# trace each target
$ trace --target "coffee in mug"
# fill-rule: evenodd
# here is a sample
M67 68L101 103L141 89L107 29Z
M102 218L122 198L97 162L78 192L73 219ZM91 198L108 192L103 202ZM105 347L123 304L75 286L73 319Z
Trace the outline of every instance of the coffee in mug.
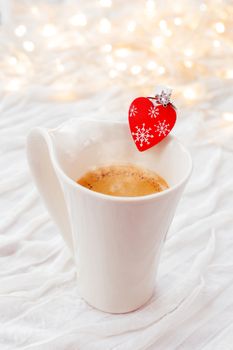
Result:
M154 172L150 170L134 165L129 164L127 165L112 165L103 167L99 167L92 170L88 172L76 181L81 185L93 191L109 195L116 196L130 197L141 196L152 194L157 192L161 192L169 187L166 181L161 176Z

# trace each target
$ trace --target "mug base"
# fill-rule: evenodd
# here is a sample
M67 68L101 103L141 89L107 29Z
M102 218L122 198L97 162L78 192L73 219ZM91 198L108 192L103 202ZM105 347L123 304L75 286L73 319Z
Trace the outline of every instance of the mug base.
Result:
M153 291L148 298L145 299L145 301L139 304L132 307L126 308L125 307L123 308L118 307L117 309L113 308L107 308L100 306L95 305L84 297L82 297L85 302L90 306L95 309L105 313L114 314L125 314L133 312L138 310L144 307L150 300L154 294L154 291Z

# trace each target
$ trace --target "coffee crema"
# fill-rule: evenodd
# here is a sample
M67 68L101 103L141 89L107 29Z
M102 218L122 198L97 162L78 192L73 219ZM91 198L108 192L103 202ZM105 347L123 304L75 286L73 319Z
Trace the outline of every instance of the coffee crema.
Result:
M108 195L128 197L143 196L151 194L162 191L169 188L167 182L160 176L156 173L152 171L138 166L132 165L111 165L108 166L96 168L88 172L83 176L77 180L77 183L93 191Z

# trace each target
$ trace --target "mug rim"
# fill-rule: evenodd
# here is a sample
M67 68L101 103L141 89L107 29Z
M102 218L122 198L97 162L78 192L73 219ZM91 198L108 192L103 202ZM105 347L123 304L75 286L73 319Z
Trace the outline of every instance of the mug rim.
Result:
M180 181L176 184L160 192L156 192L151 194L140 196L116 196L105 194L99 192L93 191L79 184L70 178L61 168L59 164L55 155L54 142L48 142L52 146L51 153L51 159L56 170L61 176L65 182L70 184L72 187L77 188L85 193L95 197L103 200L107 200L119 202L141 202L148 201L165 196L175 191L180 187L187 182L191 175L193 166L192 158L187 148L180 142L178 138L170 134L165 138L169 138L175 140L179 145L188 158L189 165L187 171ZM64 126L64 125L73 121L82 121L103 123L110 124L119 124L127 126L127 121L120 121L102 120L87 118L73 118L59 125L58 127L47 130L52 133L57 131ZM43 128L38 128L44 135L44 137L48 138L48 134L45 135Z

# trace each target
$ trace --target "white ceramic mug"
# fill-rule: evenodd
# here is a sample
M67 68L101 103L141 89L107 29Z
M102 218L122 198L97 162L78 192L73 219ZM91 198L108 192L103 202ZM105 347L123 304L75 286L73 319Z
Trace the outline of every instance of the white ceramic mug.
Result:
M85 300L93 306L104 311L114 313L123 313L137 309L149 300L153 293L156 272L158 265L161 249L183 190L191 173L192 163L190 155L177 139L170 135L154 147L144 152L139 152L134 144L129 131L128 124L123 122L101 121L81 119L77 118L69 121L54 129L48 130L41 128L37 128L32 131L28 138L27 150L29 163L39 191L52 217L57 224L65 241L72 252L77 268L78 282L80 293ZM155 171L165 178L171 188L162 192L140 197L116 197L102 194L92 191L77 184L76 180L93 167L126 163L135 164Z

